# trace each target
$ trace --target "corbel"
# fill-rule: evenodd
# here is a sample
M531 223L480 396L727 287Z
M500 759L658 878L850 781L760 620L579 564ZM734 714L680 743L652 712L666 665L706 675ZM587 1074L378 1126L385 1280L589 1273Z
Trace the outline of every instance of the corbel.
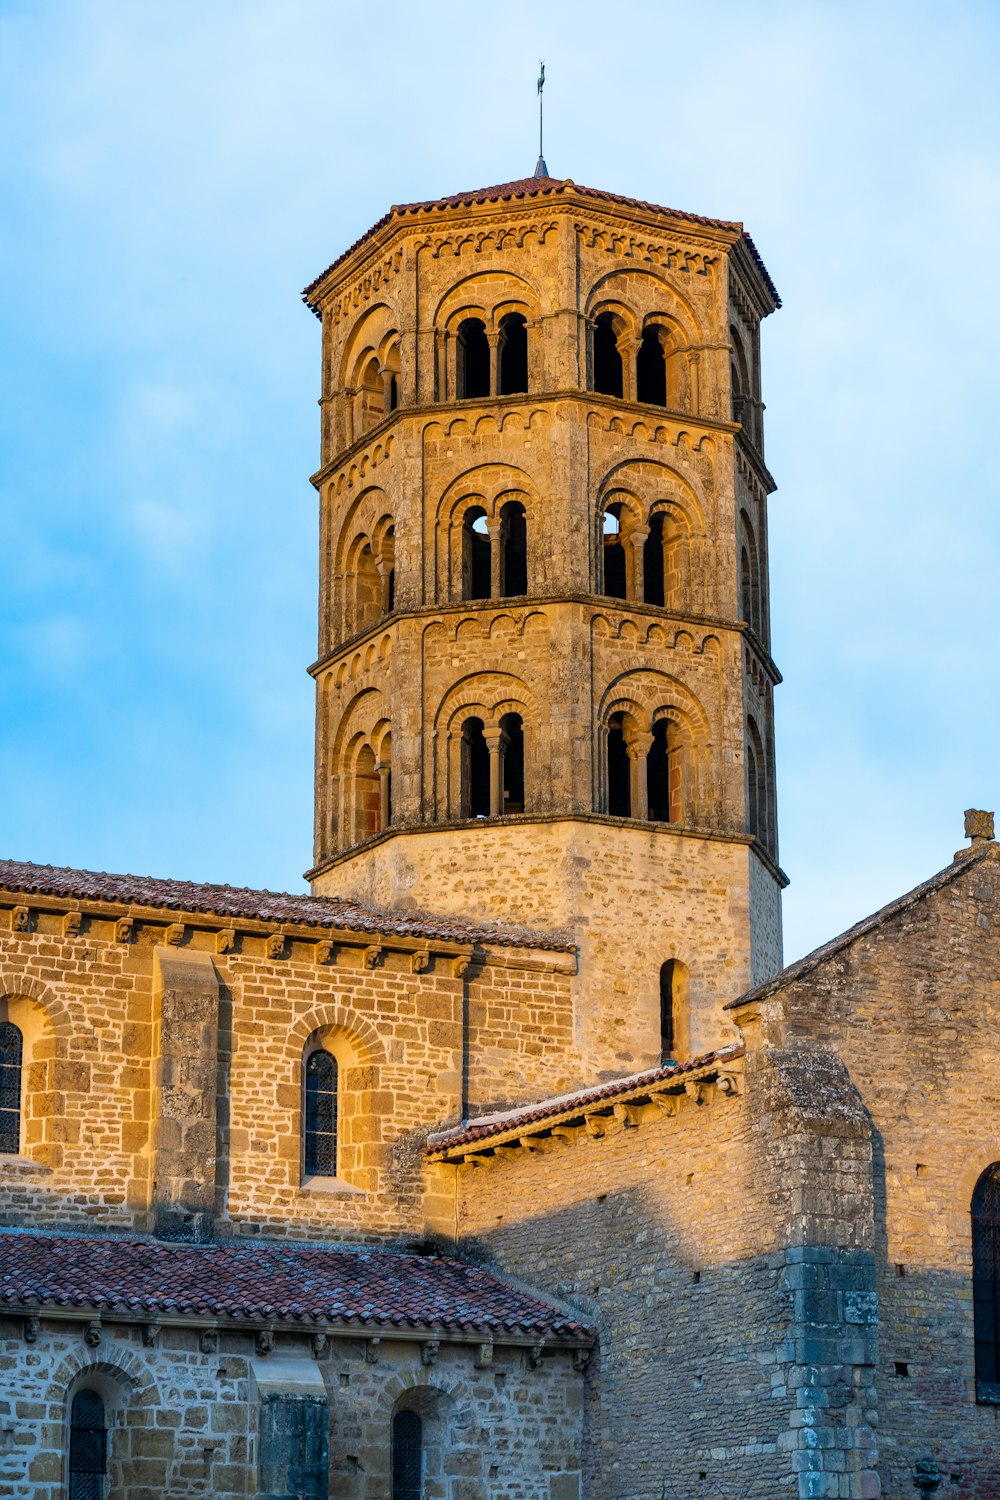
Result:
M471 961L469 957L464 955L454 958L452 966L452 971L455 978L463 978L469 969Z
M684 1087L686 1095L697 1105L705 1103L706 1087L704 1081L690 1080L685 1082Z
M335 946L334 942L328 939L322 939L315 944L314 949L314 960L317 965L324 965L329 963L333 956L335 950Z
M623 1103L618 1103L613 1106L613 1115L625 1129L636 1127L640 1123L638 1110L634 1106Z
M573 1351L572 1358L573 1369L579 1373L585 1372L590 1362L592 1350L587 1348L578 1348Z
M425 1366L430 1366L434 1364L437 1358L440 1348L440 1340L427 1340L421 1344L420 1349L421 1363Z
M286 938L284 932L275 932L267 935L265 939L265 951L268 958L274 960L282 958L285 954Z
M132 918L128 917L124 917L116 920L115 925L115 941L121 944L128 944L132 941L134 924Z
M234 950L236 942L236 934L234 928L225 928L219 930L216 935L216 952L221 955L232 952Z
M550 1134L552 1138L568 1146L575 1140L580 1128L566 1125L552 1127Z
M607 1114L587 1113L584 1118L584 1127L588 1136L595 1139L603 1137L607 1131Z
M328 1339L326 1334L322 1332L318 1332L313 1334L311 1342L311 1346L313 1358L317 1360L323 1359L327 1351L328 1343Z
M673 1118L679 1114L681 1102L681 1096L676 1093L665 1094L657 1093L652 1096L652 1102L664 1117Z
M468 1152L463 1155L462 1160L462 1165L477 1167L486 1166L489 1160L489 1156L480 1152Z
M155 1344L162 1327L159 1322L154 1320L143 1325L142 1332L142 1342L145 1347L151 1347Z
M379 966L383 962L384 954L384 947L380 944L372 944L365 948L363 954L363 967L367 969L373 970Z
M542 1150L541 1144L537 1138L531 1136L523 1135L518 1138L518 1145L522 1150L527 1152L536 1153Z
M743 1085L742 1075L734 1073L720 1073L717 1078L717 1086L720 1093L727 1097L736 1097L741 1094Z
M367 1340L365 1346L365 1362L373 1365L378 1363L380 1350L379 1349L381 1341L379 1337L372 1337Z
M411 973L420 973L426 971L430 965L430 953L429 949L423 948L414 951L411 956Z
M20 905L13 908L11 914L11 930L14 932L27 932L29 929L29 907Z
M98 1347L102 1339L102 1326L99 1318L88 1322L85 1327L84 1332L84 1339L88 1347Z
M37 1341L40 1329L40 1318L36 1315L31 1315L25 1318L23 1326L23 1333L24 1341L29 1344L33 1344Z
M493 1150L494 1158L498 1160L503 1159L510 1159L518 1157L520 1152L520 1144L506 1143L496 1146Z
M201 1352L205 1354L214 1354L218 1352L219 1344L219 1333L218 1328L205 1328L201 1333L199 1343Z
M73 937L79 934L82 923L82 913L79 911L70 911L65 914L62 925L63 937Z
M254 1345L256 1354L263 1356L272 1352L274 1339L273 1331L269 1329L259 1329L255 1335Z
M527 1349L527 1363L531 1369L536 1369L541 1362L544 1344L541 1340Z
M183 923L173 923L168 926L164 935L166 944L173 946L179 946L183 941L185 933L185 927Z
M491 1368L493 1364L494 1350L494 1346L492 1342L484 1342L477 1346L474 1362L475 1368L480 1370Z

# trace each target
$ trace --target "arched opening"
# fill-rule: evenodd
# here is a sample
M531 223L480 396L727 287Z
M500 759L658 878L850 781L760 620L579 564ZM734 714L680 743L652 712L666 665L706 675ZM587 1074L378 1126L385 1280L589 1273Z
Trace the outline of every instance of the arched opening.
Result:
M337 1058L324 1049L315 1049L306 1057L304 1073L303 1138L303 1169L306 1176L337 1176L338 1072Z
M612 816L627 817L631 816L631 780L629 759L626 748L623 712L617 712L611 716L608 727L607 740L608 813Z
M643 545L643 601L648 604L662 606L665 602L665 568L664 533L665 515L660 511L651 518L647 537Z
M603 552L604 594L609 597L623 599L627 597L627 573L625 552L621 527L621 505L611 505L605 512L603 520Z
M360 428L362 433L367 431L383 419L385 412L385 387L377 358L373 356L367 363L362 375L360 390L361 414Z
M491 597L492 582L491 573L491 542L487 527L486 513L481 507L474 507L467 510L463 519L462 556L462 597L467 600L487 599Z
M389 614L395 609L395 571L393 565L387 570L386 581L386 589L387 611Z
M666 364L664 349L665 334L657 325L650 325L643 330L637 357L636 378L636 393L638 402L666 406L667 397Z
M740 514L742 536L740 551L740 602L741 616L759 636L761 632L762 613L757 549L752 524L744 509Z
M354 777L354 842L358 842L380 831L382 798L381 785L374 754L370 746L364 744L357 754Z
M980 1177L974 1190L971 1207L972 1225L973 1293L976 1393L979 1400L1000 1401L1000 1163L993 1163Z
M523 724L521 716L515 713L508 713L500 721L502 737L503 812L509 814L524 812L524 747Z
M647 795L648 816L651 821L664 822L676 821L672 814L676 809L676 798L671 795L671 726L668 720L662 718L653 726L652 743L646 757Z
M17 1155L20 1149L21 1119L21 1096L23 1053L23 1036L19 1027L11 1022L2 1022L0 1026L0 1153Z
M68 1464L69 1478L69 1500L101 1500L105 1490L104 1482L107 1468L107 1422L104 1402L98 1392L90 1389L80 1389L73 1397L70 1414L70 1435Z
M517 501L508 501L501 509L501 570L500 593L505 597L526 595L528 590L527 535L525 506Z
M528 358L527 323L523 314L511 312L501 319L499 347L499 395L526 393L528 389Z
M676 1040L674 982L675 960L668 960L662 964L660 971L660 1048L661 1062L676 1061Z
M421 1416L415 1411L404 1409L395 1413L392 1423L391 1488L392 1500L421 1500L423 1485L423 1441Z
M377 622L382 613L383 586L374 553L367 539L357 553L354 570L355 617L353 623L353 633L361 632L368 629Z
M459 399L483 398L490 396L490 351L485 326L482 320L477 318L468 318L461 322L458 329L457 348L457 392Z
M398 377L396 372L393 371L389 373L388 384L388 412L395 411L398 406Z
M484 818L490 816L490 760L489 751L485 738L483 721L477 717L471 717L465 720L462 729L462 816L468 818Z
M597 392L620 398L623 394L623 372L622 357L617 345L613 313L606 312L599 315L595 321L593 333L593 389Z
M752 592L752 574L749 553L745 544L741 547L740 560L740 606L741 618L753 626Z
M749 718L747 732L747 831L763 843L767 844L767 797L765 760L761 738L754 720Z
M380 551L381 603L383 616L393 611L395 601L394 584L394 526L389 526L383 536Z

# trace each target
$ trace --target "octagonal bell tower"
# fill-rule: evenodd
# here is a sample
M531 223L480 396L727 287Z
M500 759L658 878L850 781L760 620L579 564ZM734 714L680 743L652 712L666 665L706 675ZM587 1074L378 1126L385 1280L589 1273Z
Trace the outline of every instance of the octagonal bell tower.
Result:
M579 945L574 1072L616 1074L718 1045L733 1035L722 1004L781 967L780 871L777 865L772 689L780 679L769 652L766 499L774 486L763 461L758 325L780 302L743 226L679 213L545 176L436 201L395 207L305 291L323 326L320 574L314 890L392 907L502 920L569 937Z

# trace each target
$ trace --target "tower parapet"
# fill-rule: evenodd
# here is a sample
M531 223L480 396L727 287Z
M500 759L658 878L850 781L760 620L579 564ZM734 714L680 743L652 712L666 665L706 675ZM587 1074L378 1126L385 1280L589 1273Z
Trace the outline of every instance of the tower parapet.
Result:
M398 907L498 917L568 934L580 945L576 1031L582 1075L646 1065L668 1050L698 1052L731 1035L721 1004L781 966L780 895L775 808L772 691L780 679L769 653L766 499L774 485L764 464L758 324L780 302L742 225L687 215L542 177L432 202L394 208L305 292L323 322L320 610L313 890Z

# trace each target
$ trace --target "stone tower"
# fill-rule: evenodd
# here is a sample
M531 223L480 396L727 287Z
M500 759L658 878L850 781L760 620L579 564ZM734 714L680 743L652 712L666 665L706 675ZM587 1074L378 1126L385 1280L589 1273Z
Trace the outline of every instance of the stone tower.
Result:
M780 299L743 226L678 212L539 176L438 201L394 207L304 293L323 325L319 647L313 891L398 908L495 918L570 936L579 946L576 1031L580 1077L618 1073L709 1048L734 1035L722 1004L781 967L780 871L777 865L772 689L780 679L769 652L766 498L774 486L763 461L758 326Z

